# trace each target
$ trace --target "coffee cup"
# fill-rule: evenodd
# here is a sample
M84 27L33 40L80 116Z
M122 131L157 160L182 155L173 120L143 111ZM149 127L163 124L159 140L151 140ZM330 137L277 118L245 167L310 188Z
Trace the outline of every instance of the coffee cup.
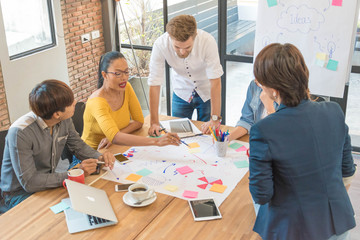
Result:
M76 181L76 182L84 184L85 182L85 178L84 171L81 169L72 169L68 171L67 174L69 180ZM64 179L63 184L63 185L66 189L66 184Z
M150 188L145 184L140 183L136 183L129 186L128 191L129 192L131 197L136 201L141 201L148 198L152 197L154 194L154 190Z

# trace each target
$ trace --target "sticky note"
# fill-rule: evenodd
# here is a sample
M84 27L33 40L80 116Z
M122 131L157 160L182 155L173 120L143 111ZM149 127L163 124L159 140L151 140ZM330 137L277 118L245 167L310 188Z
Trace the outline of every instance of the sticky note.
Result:
M197 153L201 152L201 149L199 148L192 148L187 150L189 151L187 152L192 153Z
M66 209L70 208L69 207L65 202L61 202L49 208L56 214L59 213L65 210Z
M133 174L128 175L128 177L124 179L131 181L136 182L143 177L140 175L135 174L131 173Z
M246 161L236 161L238 162L234 162L234 165L238 168L245 168L249 167L249 163Z
M198 148L201 146L196 142L192 143L187 144L189 145L189 148Z
M247 151L247 148L244 146L241 147L237 149L236 148L236 152L245 151Z
M342 6L342 0L332 0L332 5L335 6Z
M326 62L324 60L316 59L315 62L316 65L320 67L325 67L326 66Z
M183 197L190 198L197 198L198 194L198 192L194 191L185 190L183 194Z
M325 61L327 60L327 54L325 53L320 52L316 53L316 59L322 60Z
M169 191L174 192L178 190L178 187L173 185L167 185L163 188Z
M179 172L179 173L183 175L189 173L193 172L193 171L189 166L185 166L183 167L175 169Z
M242 144L236 142L231 144L230 143L229 147L236 150L237 149L243 146Z
M339 62L331 59L328 61L327 67L326 65L326 68L330 70L335 71L337 70L338 63Z
M211 188L208 190L215 192L222 193L226 190L227 186L219 184L213 184Z
M153 172L149 170L145 168L141 170L136 172L136 174L143 176L146 176L152 173Z
M268 7L272 7L277 5L277 0L267 0L268 6Z

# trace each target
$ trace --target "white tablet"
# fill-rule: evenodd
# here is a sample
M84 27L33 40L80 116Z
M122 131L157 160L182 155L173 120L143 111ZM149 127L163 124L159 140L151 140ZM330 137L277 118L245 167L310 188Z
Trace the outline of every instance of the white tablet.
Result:
M190 207L191 211L195 221L199 221L208 220L218 219L222 218L222 217L218 208L215 203L214 199L210 198L208 199L207 199L188 200Z

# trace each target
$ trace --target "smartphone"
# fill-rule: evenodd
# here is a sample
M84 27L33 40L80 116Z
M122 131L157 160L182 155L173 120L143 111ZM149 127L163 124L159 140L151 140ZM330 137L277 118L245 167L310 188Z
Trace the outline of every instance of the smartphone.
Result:
M115 159L120 162L123 162L129 160L129 159L122 154L121 153L119 154L114 155Z
M221 219L222 217L218 208L213 198L209 198L209 199L188 200L190 207L191 211L195 221L200 221L217 219Z
M98 164L96 168L96 171L90 174L91 175L96 175L100 174L100 165Z
M133 183L130 184L121 184L115 185L115 192L127 191L130 185L131 186Z

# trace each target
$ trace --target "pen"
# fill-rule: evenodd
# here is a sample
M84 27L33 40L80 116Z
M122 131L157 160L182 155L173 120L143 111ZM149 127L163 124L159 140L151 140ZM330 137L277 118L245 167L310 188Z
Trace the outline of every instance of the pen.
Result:
M163 132L167 133L166 128L162 128L158 131L160 132L165 131Z
M188 147L190 147L185 141L181 140L180 139L181 143L182 143L186 145Z
M97 164L104 164L106 163L102 161L98 161Z

